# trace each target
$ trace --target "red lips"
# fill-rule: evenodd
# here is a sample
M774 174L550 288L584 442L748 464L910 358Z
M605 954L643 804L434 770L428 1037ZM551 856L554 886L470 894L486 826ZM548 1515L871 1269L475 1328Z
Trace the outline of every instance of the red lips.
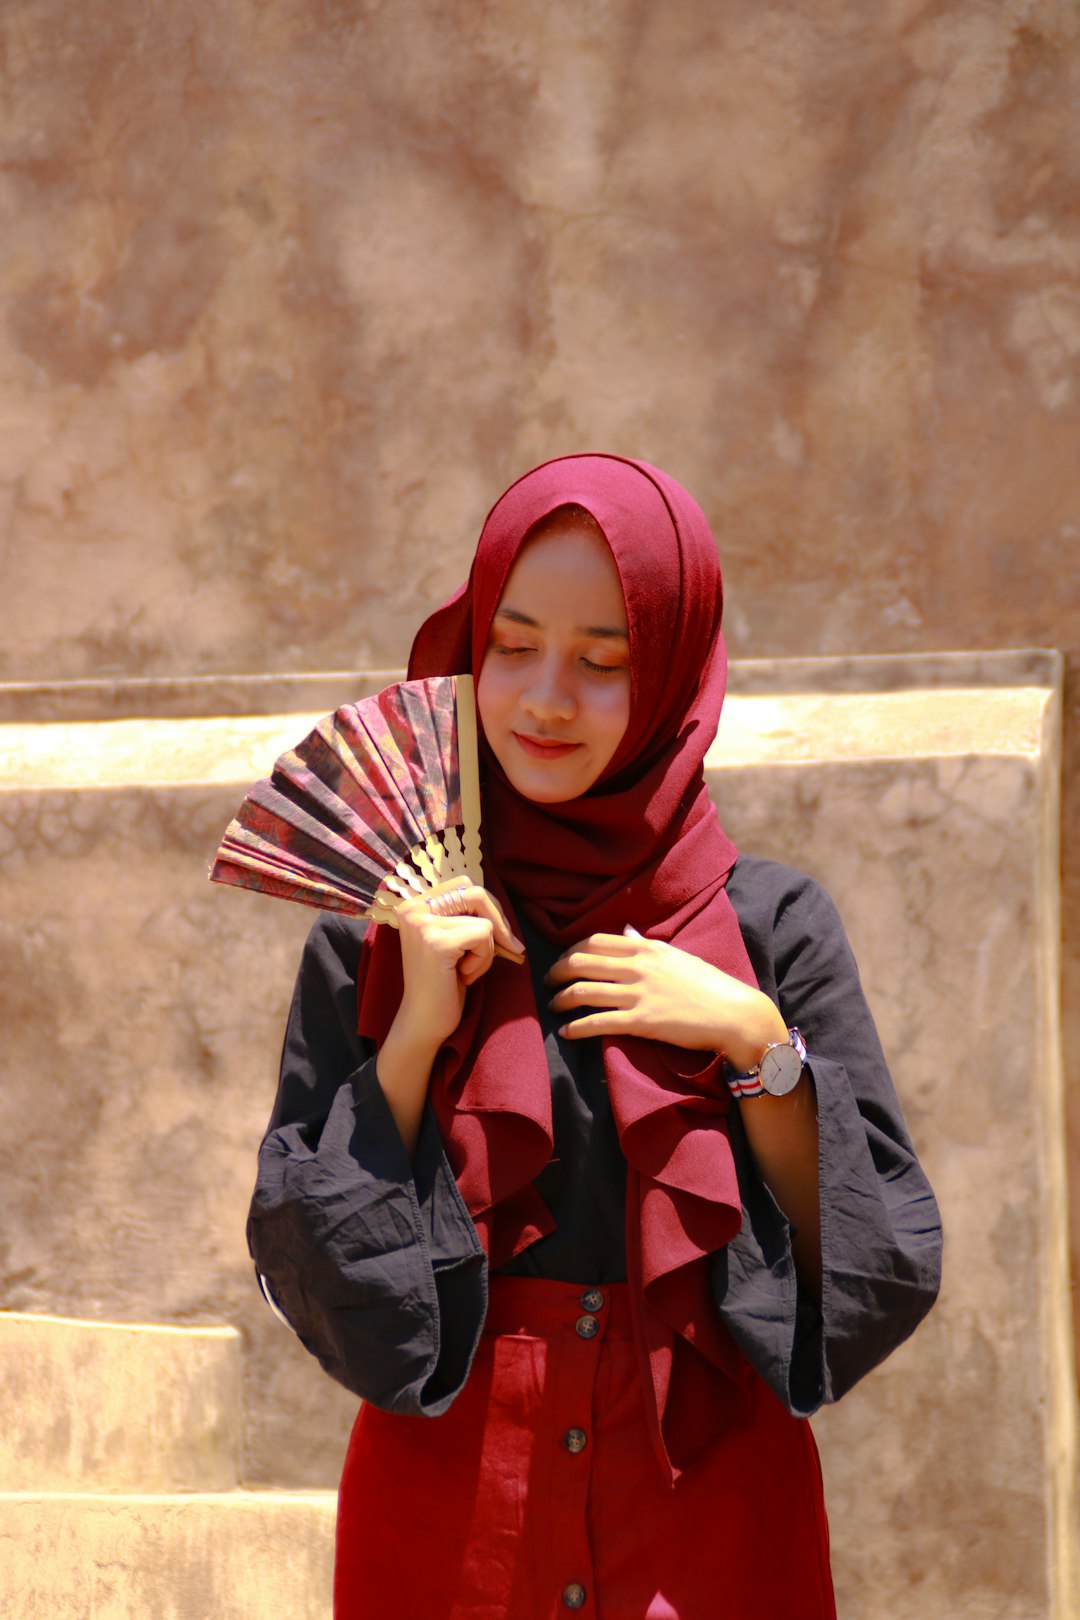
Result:
M527 755L534 758L550 760L563 758L578 749L581 745L575 742L561 742L555 739L547 739L531 737L514 731L513 735L517 743Z

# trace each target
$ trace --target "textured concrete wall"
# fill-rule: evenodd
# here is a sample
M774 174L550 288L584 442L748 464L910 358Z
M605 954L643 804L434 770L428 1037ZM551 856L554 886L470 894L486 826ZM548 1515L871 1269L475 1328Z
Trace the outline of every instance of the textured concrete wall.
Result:
M851 692L860 674L848 660L815 673L839 691L781 694L800 677L789 665L735 671L757 693L730 698L708 776L726 824L744 846L787 859L824 878L846 919L914 1137L941 1202L949 1240L942 1301L915 1339L818 1423L831 1506L840 1613L858 1620L913 1620L957 1614L976 1620L1072 1620L1069 1561L1075 1546L1075 1407L1070 1380L1058 1022L1046 989L1056 978L1055 832L1058 699L1055 659L904 660L888 692ZM327 1380L258 1296L242 1237L256 1150L270 1107L285 1002L310 913L255 894L211 888L203 873L246 784L316 718L298 714L0 727L0 1025L6 1030L0 1170L6 1217L0 1236L0 1296L10 1308L171 1322L230 1321L244 1333L245 1480L326 1486L336 1478L356 1402ZM89 1427L112 1432L107 1402ZM62 728L73 746L48 750Z
M0 315L0 532L4 533L1 674L13 679L398 663L417 617L459 578L487 501L511 476L542 456L592 445L648 456L699 494L723 544L735 652L781 654L1054 644L1071 651L1066 743L1065 884L1067 1051L1080 1051L1080 457L1080 10L1074 0L729 3L539 0L493 7L476 0L280 0L160 0L13 0L0 10ZM1073 1166L1080 1166L1080 1075L1073 1061Z
M10 678L358 666L398 662L419 612L460 577L485 505L510 476L547 454L590 446L647 455L686 480L714 518L731 578L731 640L740 654L1080 642L1080 600L1061 590L1062 570L1076 565L1080 494L1080 217L1080 12L1075 4L904 0L883 8L851 4L531 3L204 0L87 0L16 0L0 13L4 69L0 501L10 530L3 668Z

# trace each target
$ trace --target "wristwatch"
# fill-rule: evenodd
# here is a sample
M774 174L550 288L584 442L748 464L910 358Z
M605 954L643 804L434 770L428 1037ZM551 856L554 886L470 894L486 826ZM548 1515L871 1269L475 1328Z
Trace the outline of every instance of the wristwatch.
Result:
M733 1096L738 1099L754 1098L763 1095L783 1096L793 1090L801 1077L808 1052L799 1029L789 1028L787 1041L772 1043L768 1046L759 1064L745 1073L736 1073L726 1061L723 1066L725 1078Z

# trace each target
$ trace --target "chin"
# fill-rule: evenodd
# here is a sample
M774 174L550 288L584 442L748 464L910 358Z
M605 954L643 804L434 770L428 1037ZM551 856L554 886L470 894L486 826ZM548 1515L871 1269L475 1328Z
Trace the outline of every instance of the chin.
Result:
M568 788L560 784L537 782L533 780L526 780L507 772L511 785L520 796L534 803L541 804L556 804L568 802L581 796L581 792L572 787Z

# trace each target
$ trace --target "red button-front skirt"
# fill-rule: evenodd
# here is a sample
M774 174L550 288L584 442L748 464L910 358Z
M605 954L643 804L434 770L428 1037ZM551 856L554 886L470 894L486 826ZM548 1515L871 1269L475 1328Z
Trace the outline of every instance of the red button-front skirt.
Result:
M752 1377L750 1409L672 1484L661 1468L648 1431L625 1283L592 1288L528 1279L495 1277L484 1334L468 1382L447 1413L434 1419L392 1416L365 1405L358 1416L346 1458L339 1496L334 1614L337 1620L565 1620L574 1613L599 1620L835 1620L820 1469L809 1425L790 1416L760 1378Z

